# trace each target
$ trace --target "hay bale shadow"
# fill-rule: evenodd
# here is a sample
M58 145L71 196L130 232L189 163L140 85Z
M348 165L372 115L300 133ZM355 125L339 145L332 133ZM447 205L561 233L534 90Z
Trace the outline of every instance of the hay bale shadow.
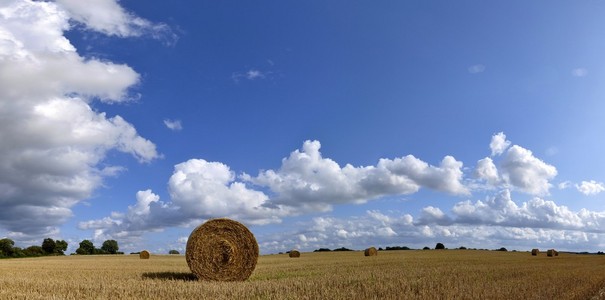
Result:
M142 274L143 279L150 279L169 280L192 281L197 281L197 277L192 273L184 272L147 272Z

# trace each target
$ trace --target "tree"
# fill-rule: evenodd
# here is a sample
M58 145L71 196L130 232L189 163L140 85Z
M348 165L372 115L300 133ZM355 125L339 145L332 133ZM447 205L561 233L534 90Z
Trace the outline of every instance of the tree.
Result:
M45 239L44 239L42 244L42 248L47 255L49 254L53 254L55 251L56 246L56 242L51 238L47 238Z
M180 254L179 251L175 250L171 250L170 249L169 254L173 254L177 255Z
M435 249L445 249L445 248L444 244L440 243L437 243L435 247Z
M36 256L41 256L45 254L45 253L44 249L40 246L30 246L23 250L24 255L29 257Z
M87 255L94 254L95 250L94 245L90 240L84 240L78 244L80 246L76 251L77 254Z
M114 240L106 240L102 245L101 250L109 254L116 254L119 249L118 242Z
M6 238L0 240L0 257L7 257L12 256L13 253L14 241L10 239Z
M55 241L55 251L53 252L60 254L60 255L64 255L64 251L66 251L68 246L68 243L64 240L59 240Z

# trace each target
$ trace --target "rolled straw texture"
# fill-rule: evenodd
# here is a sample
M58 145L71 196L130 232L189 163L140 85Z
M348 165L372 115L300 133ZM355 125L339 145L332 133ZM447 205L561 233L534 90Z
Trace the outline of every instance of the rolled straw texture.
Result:
M149 259L150 257L150 253L146 250L144 250L139 253L140 260L141 259Z
M531 253L533 257L534 256L537 256L539 253L539 249L532 249Z
M365 256L377 256L378 252L375 247L371 247L366 249L365 248L364 255Z
M301 254L300 253L298 250L291 250L289 253L289 257L292 258L299 258Z
M214 281L244 281L250 277L256 266L259 254L259 248L256 240L253 234L242 224L236 221L224 218L219 219L213 219L208 221L194 229L189 237L186 248L186 261L191 271L200 279Z

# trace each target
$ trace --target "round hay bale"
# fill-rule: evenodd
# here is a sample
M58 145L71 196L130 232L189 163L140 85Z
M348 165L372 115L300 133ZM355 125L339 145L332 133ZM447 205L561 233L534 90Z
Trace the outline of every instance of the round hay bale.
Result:
M141 259L149 259L150 257L150 252L146 250L144 250L139 253L140 260Z
M377 256L378 252L376 248L375 247L371 247L364 250L364 256Z
M186 251L186 260L190 269L199 279L217 281L243 281L249 278L256 266L259 254L259 248L256 240L253 234L242 224L236 221L224 218L210 220L199 226L192 231L187 242Z
M299 258L301 254L300 253L298 250L291 250L289 253L289 257L292 258Z
M552 257L555 256L555 252L557 252L553 249L549 249L548 251L547 249L547 255L548 257Z
M534 256L537 256L539 253L539 249L532 249L531 253L533 257Z
M560 255L559 254L559 252L553 249L555 257L556 256Z

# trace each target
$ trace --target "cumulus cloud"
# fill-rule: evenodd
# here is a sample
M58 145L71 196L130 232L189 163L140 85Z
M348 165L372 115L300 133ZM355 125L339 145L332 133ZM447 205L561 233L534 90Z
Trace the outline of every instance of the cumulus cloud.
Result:
M506 140L506 135L502 132L500 132L494 135L493 135L490 143L491 155L492 156L500 155L511 145L510 141Z
M452 210L455 216L455 223L471 224L492 225L522 228L526 227L535 228L544 228L566 230L580 230L588 232L592 232L605 233L601 225L605 220L605 212L594 212L583 209L577 212L573 212L566 206L558 205L552 201L545 200L540 198L534 198L528 201L518 205L513 201L509 190L504 190L499 194L489 198L484 201L479 200L475 202L467 201L460 202L455 205Z
M164 122L165 126L169 129L175 131L179 131L183 129L182 125L180 120L175 120L165 119Z
M499 162L498 168L493 158L487 157L478 161L474 171L475 177L486 182L490 187L511 188L534 195L547 195L552 185L550 181L557 175L557 171L555 167L546 163L533 155L532 151L517 145L510 146L511 142L507 140L505 134L501 132L492 137L490 145L492 156L498 156Z
M319 141L305 141L301 151L297 150L291 153L289 157L283 159L281 168L277 170L270 170L262 171L256 178L246 175L241 177L247 181L260 186L269 188L274 194L271 203L301 208L305 211L329 211L333 204L356 203L363 203L387 195L398 195L415 193L422 187L428 188L456 195L468 195L468 190L462 183L462 163L447 155L438 166L432 166L421 160L411 155L394 159L380 159L376 166L355 167L349 164L342 167L331 159L322 157L320 150L321 145Z
M494 186L500 183L500 177L497 168L494 163L492 159L488 157L479 160L476 167L475 171L475 175L477 178L485 180L489 184Z
M501 165L502 177L504 181L516 187L525 192L536 195L547 195L552 184L548 182L557 175L557 171L555 167L546 163L535 157L531 151L514 144L507 152Z
M579 184L575 184L578 191L585 195L595 195L605 191L605 185L601 182L597 182L593 180L589 180L591 181L583 181Z
M164 203L149 195L152 191L140 192L137 196L137 204L129 208L129 212L115 222L105 223L107 232L132 232L135 236L145 229L156 229L216 217L230 217L251 224L264 224L281 222L282 218L307 213L326 212L331 210L335 204L361 204L384 196L416 193L422 187L456 195L467 195L469 190L462 183L462 163L449 156L445 157L439 166L432 166L410 155L395 159L381 159L375 166L355 167L349 164L342 167L331 159L322 157L319 141L305 141L301 150L294 150L289 157L283 159L281 167L277 170L264 170L254 177L245 173L238 176L225 164L218 162L211 162L201 159L192 159L176 165L168 183L171 201ZM85 221L80 228L93 229ZM388 229L384 229L380 234L392 234ZM132 213L133 210L146 213Z
M128 207L128 212L103 219L81 224L81 228L93 229L106 236L139 236L146 231L161 229L170 226L187 226L212 217L233 217L246 223L259 225L280 222L285 218L308 213L329 213L335 205L364 203L387 196L412 194L424 188L459 196L470 196L462 171L463 164L448 155L436 167L410 155L392 159L382 158L375 165L365 166L340 165L335 161L322 155L320 141L305 141L302 146L283 159L280 168L261 171L255 176L244 173L238 175L224 163L193 159L176 165L168 183L171 200L163 203L151 190L138 192L136 204ZM598 235L604 234L600 225L605 221L605 213L585 210L575 212L566 207L538 197L519 204L512 200L511 191L518 191L533 195L547 195L551 180L556 174L556 169L538 159L527 149L515 145L504 147L505 151L496 158L500 161L499 168L490 156L480 160L475 171L476 176L502 192L482 200L457 202L449 212L434 205L425 206L415 218L409 213L387 213L377 210L368 210L364 216L354 216L347 220L330 217L317 217L307 224L296 226L302 228L260 237L259 241L264 252L281 251L297 248L311 250L323 247L350 247L370 244L401 245L401 237L415 245L428 241L472 241L475 237L485 245L492 238L511 239L520 245L534 238L547 243L556 237L578 242L587 241L586 236L575 234L580 231Z
M550 201L535 199L519 206L513 203L509 192L503 190L500 194L484 201L458 203L453 210L454 214L451 218L436 207L427 207L419 214L426 219L412 222L413 217L407 213L397 212L386 213L377 210L367 211L366 215L350 216L346 218L340 218L328 216L319 217L297 224L297 228L284 228L279 232L257 236L262 253L274 253L295 248L307 251L326 247L332 249L342 247L361 249L370 246L382 247L393 246L408 246L414 248L433 247L437 241L451 248L462 246L494 249L502 247L523 250L535 247L551 247L555 245L563 249L584 251L603 241L605 236L596 222L603 221L605 213L585 211L573 212L564 206L559 206ZM535 220L531 223L523 223L522 219Z
M102 183L104 177L117 174L123 167L107 165L105 158L109 151L118 151L130 154L141 162L149 162L159 156L153 143L139 135L134 127L120 116L110 117L91 108L90 103L96 100L108 102L121 102L131 100L129 88L139 82L140 75L127 65L81 57L63 33L70 28L69 22L72 15L55 2L13 0L0 3L0 129L0 208L0 227L7 229L12 236L49 234L53 232L72 215L70 207L90 196ZM91 9L96 5L86 2Z

